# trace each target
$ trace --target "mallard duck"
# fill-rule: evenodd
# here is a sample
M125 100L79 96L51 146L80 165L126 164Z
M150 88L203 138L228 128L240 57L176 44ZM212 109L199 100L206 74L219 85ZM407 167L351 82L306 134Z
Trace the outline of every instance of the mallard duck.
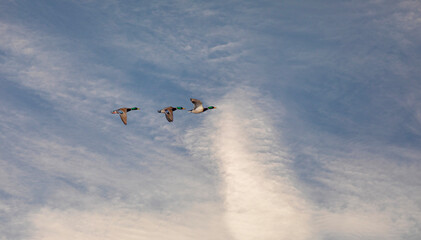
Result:
M189 112L196 113L196 114L201 113L208 110L209 109L214 109L217 107L211 106L210 106L206 108L204 108L201 101L197 99L190 98L190 101L194 104L194 108L191 110L189 110Z
M127 124L127 112L130 112L132 110L140 110L139 108L135 107L131 108L120 108L111 112L113 114L119 114L122 121L126 126Z
M158 113L165 113L165 116L168 121L168 122L172 122L173 120L173 111L180 110L184 110L184 108L182 107L175 107L169 106L169 107L161 109L162 110L158 110Z

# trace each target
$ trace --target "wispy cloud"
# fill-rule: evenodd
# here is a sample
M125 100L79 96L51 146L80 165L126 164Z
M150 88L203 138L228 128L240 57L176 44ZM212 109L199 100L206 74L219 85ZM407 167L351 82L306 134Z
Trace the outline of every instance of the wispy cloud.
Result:
M156 214L142 213L128 209L117 209L112 205L102 205L93 210L84 211L72 210L62 210L45 208L31 215L30 218L37 230L31 239L73 239L77 238L86 239L169 239L177 240L188 239L231 239L229 234L224 228L223 222L216 213L221 210L210 205L195 206L188 210L184 210L180 213L175 212L168 214Z
M186 139L194 156L198 158L204 158L217 162L221 178L220 191L225 207L224 218L228 228L235 239L251 239L259 237L266 239L321 239L330 238L353 239L369 239L381 237L385 239L410 238L416 233L420 216L417 212L417 200L420 196L415 189L420 183L416 172L421 168L416 161L416 153L407 155L409 151L396 149L387 153L378 154L372 153L370 148L364 148L353 145L337 151L327 148L307 152L313 162L302 170L296 168L299 154L305 153L294 151L283 143L281 131L273 129L272 121L281 119L287 114L282 107L275 108L271 99L260 94L255 89L241 88L228 93L217 105L220 111L208 116L201 130L196 129L189 132ZM396 162L401 160L410 162L403 166ZM338 145L346 144L337 142Z
M32 107L26 105L18 110L11 100L5 99L1 107L3 116L0 121L2 132L2 157L0 162L2 166L1 203L4 208L3 234L10 237L31 234L33 229L27 219L28 214L35 212L43 206L47 208L70 209L83 215L82 210L100 204L108 204L135 207L135 211L159 211L204 202L215 201L211 184L212 177L183 154L172 140L177 137L158 137L174 132L162 116L157 114L152 101L121 86L128 79L115 68L94 64L76 50L72 52L60 50L59 45L65 43L65 39L55 38L32 31L22 26L2 23L0 40L2 48L9 58L1 63L1 72L12 82L28 93L33 94L44 101L47 106L38 111L28 110ZM128 129L140 118L144 120L141 124L151 130L143 131L137 128L121 133L112 126L122 126L120 120L109 114L111 107L118 107L122 104L137 104L141 102L141 113L130 113ZM35 225L36 233L47 237L51 236L47 225ZM60 218L49 214L41 214L44 220L52 218ZM13 217L19 220L19 224L15 221L9 221ZM20 231L22 223L27 231ZM110 139L106 144L99 139ZM68 233L72 236L72 229L67 229ZM16 207L9 207L13 203Z
M420 4L415 1L377 1L330 4L277 3L269 1L259 4L224 1L208 3L185 1L132 3L109 0L100 2L58 3L49 7L50 14L45 14L35 5L7 4L0 22L0 77L6 88L0 98L0 233L8 239L100 239L418 239L420 234L420 153L418 149L421 121L418 55ZM214 105L218 108L198 115L177 111L175 121L170 124L156 110L167 105L192 106L188 97L200 98L207 105ZM125 105L141 107L141 111L129 113L129 125L123 126L118 117L108 114L110 110ZM23 14L14 16L20 8L32 11L31 19Z
M307 204L293 184L292 179L293 175L286 166L289 160L285 151L278 143L279 137L271 124L271 117L278 117L283 114L282 109L273 109L268 98L262 97L259 93L248 88L244 89L240 88L230 93L219 101L215 113L208 117L201 130L191 130L187 139L193 143L191 150L196 157L205 156L218 163L221 179L221 193L223 197L225 206L224 219L234 239L308 239L312 234L309 211ZM271 109L270 114L266 113L263 109Z
M59 44L65 44L66 40L46 35L42 35L22 26L7 24L3 22L0 26L0 31L2 35L0 39L3 50L8 54L8 59L1 64L1 72L7 76L9 76L7 80L15 82L35 92L55 104L51 107L56 110L65 109L81 113L92 118L94 114L89 114L96 109L88 106L109 106L112 104L119 104L120 99L126 93L116 84L111 82L109 78L117 78L124 82L123 74L111 68L94 64L87 66L80 62L85 62L84 56L60 50ZM98 78L96 74L98 72L109 76L106 78ZM76 53L82 49L76 49Z
M416 212L416 201L421 197L414 190L420 184L416 173L408 168L419 169L419 164L412 162L405 166L396 163L397 159L383 154L369 154L364 151L352 148L353 153L349 155L333 154L317 154L320 162L324 165L323 170L317 168L317 177L311 181L321 184L308 191L310 198L317 199L319 194L323 194L322 200L318 204L324 214L322 219L316 219L315 224L326 235L340 236L350 238L362 238L381 237L387 239L406 238L408 232L417 231L414 224L419 221L420 216ZM338 222L334 219L342 219L344 222ZM336 228L332 222L337 222Z

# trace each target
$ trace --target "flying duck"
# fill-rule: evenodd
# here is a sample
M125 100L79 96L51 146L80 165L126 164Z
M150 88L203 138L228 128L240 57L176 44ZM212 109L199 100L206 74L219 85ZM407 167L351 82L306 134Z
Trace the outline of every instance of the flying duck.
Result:
M139 108L135 107L131 108L120 108L111 112L113 114L119 114L122 121L126 126L127 124L127 112L128 112L132 110L140 110Z
M190 101L194 104L194 108L191 110L189 110L189 112L196 113L196 114L201 113L208 110L209 109L214 109L217 107L211 106L210 106L206 108L204 108L201 101L197 99L190 98Z
M184 108L182 107L175 107L169 106L169 107L161 109L162 110L158 110L158 113L165 113L165 116L168 121L168 122L172 122L173 120L173 112L177 110L184 110Z

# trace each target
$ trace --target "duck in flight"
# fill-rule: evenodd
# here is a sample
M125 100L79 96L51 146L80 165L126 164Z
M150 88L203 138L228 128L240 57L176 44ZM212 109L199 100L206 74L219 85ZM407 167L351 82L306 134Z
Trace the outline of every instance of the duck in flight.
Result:
M165 116L168 121L169 122L173 122L173 112L177 110L184 110L184 108L182 107L174 107L171 106L164 108L160 110L158 110L158 113L165 113Z
M200 100L196 99L190 98L190 101L194 104L194 108L191 110L189 110L189 112L196 113L196 114L201 113L210 109L214 109L217 107L211 106L204 108L202 102Z
M132 108L120 108L111 112L113 114L119 114L122 121L126 126L127 124L127 112L130 112L132 110L140 110L140 108L134 107Z

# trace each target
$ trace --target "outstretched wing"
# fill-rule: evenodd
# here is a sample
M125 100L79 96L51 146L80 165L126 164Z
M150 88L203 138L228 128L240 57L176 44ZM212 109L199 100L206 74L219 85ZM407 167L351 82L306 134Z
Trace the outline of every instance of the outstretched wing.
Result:
M120 114L123 112L119 109L118 109L111 111L111 114Z
M122 121L126 126L127 124L127 110L124 108L122 108L120 109L122 113L120 113L120 117Z
M172 122L173 120L173 114L172 107L168 107L170 108L166 108L165 111L165 116L168 121L168 122Z
M196 99L190 98L191 101L194 105L194 109L195 109L202 106L202 102L200 100Z

